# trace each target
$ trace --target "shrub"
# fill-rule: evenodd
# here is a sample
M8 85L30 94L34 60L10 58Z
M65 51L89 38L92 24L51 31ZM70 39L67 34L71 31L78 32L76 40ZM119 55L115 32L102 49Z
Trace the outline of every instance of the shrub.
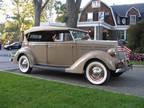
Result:
M144 53L144 48L143 50L144 44L144 28L143 30L144 26L144 20L139 22L135 25L131 25L129 29L128 30L128 45L132 50L137 52L140 53Z

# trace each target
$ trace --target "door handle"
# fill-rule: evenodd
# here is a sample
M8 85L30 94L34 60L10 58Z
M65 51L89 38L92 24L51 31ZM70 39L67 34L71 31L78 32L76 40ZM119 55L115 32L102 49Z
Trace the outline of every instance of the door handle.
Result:
M53 48L55 46L49 45L48 44L48 48Z

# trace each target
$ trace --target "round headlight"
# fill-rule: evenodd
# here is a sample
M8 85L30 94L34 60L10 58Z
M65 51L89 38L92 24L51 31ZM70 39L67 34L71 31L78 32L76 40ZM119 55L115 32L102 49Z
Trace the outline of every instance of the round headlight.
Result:
M115 57L116 56L116 52L115 48L112 48L107 51L110 56Z

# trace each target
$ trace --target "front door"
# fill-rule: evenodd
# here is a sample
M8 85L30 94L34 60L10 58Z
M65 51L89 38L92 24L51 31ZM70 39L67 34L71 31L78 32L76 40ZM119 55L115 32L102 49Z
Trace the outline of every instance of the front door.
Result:
M55 42L52 42L48 43L48 65L55 66L62 66L66 67L72 65L73 63L73 52L74 42L69 32L70 31L65 31L61 32L56 32L56 35L53 37L54 41Z

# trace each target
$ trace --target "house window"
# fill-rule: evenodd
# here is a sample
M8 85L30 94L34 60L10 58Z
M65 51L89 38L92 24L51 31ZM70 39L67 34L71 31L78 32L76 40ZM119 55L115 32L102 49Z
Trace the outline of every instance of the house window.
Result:
M105 13L103 12L99 12L98 15L98 20L100 21L104 21Z
M136 24L136 15L130 15L130 24Z
M91 12L89 13L87 13L87 21L93 21L93 13Z
M119 30L118 33L119 34L118 37L119 35L118 39L121 40L126 40L127 39L126 34L127 36L126 31L127 30Z

